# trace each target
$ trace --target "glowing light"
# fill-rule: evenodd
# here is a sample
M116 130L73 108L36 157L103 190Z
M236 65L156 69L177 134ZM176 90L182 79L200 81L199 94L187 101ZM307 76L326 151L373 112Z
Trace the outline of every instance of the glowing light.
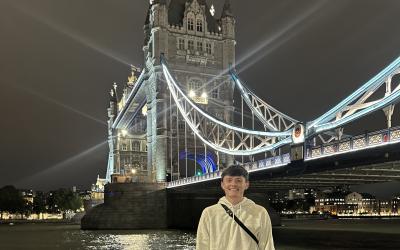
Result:
M122 136L124 136L125 137L128 133L128 131L124 129L122 130L121 131Z
M41 15L33 9L29 9L26 5L15 3L18 1L13 1L13 4L17 9L35 20L59 33L64 35L69 38L95 51L116 61L125 65L130 65L128 58L123 58L122 55L117 55L117 53L103 47L102 47L93 40L86 37L81 33L74 31L66 26L61 24L42 15Z
M314 128L317 133L319 133L336 128L348 123L357 119L373 112L381 109L392 103L396 102L400 97L400 91L395 91L397 92L392 92L392 94L387 96L380 101L363 110L336 121L323 124L314 125Z
M191 101L191 99L187 97L184 93L179 87L170 73L168 68L163 60L162 64L163 68L163 72L171 91L174 100L178 107L180 111L184 114L185 112L181 106L178 102L178 98L177 94L172 90L176 88L176 89L189 104L192 107L198 111L202 115L213 122L222 126L226 128L245 133L249 134L256 135L271 137L285 137L291 135L291 131L275 132L256 131L245 129L227 124L217 119L205 112ZM186 121L190 124L189 120Z
M208 96L206 92L203 92L201 96L203 98L208 98Z
M334 152L335 153L324 154L317 156L311 157L313 156L308 156L303 160L306 161L310 161L322 158L329 157L337 155L339 155L347 153L355 152L367 149L375 148L384 146L394 144L400 143L400 139L399 141L393 141L385 142L380 144L368 145L364 147L342 151Z
M210 9L210 13L213 17L215 14L215 9L213 4L212 4Z
M9 86L20 90L21 90L27 93L40 98L41 99L50 103L52 103L56 105L72 112L86 118L101 124L106 125L108 124L102 120L95 118L95 117L76 109L63 103L59 102L59 101L44 95L34 90L19 86Z
M214 144L210 142L201 135L196 125L192 124L187 116L186 112L183 107L179 103L176 91L172 91L173 88L176 88L186 101L201 114L206 117L210 120L227 128L246 133L251 134L256 134L265 136L278 135L288 135L284 132L274 132L254 131L240 128L232 126L216 119L206 113L198 107L192 102L190 100L177 85L174 81L167 68L163 61L162 63L164 75L171 91L172 96L182 116L191 129L198 137L201 141L209 146L214 149L221 152L232 155L252 155L272 150L283 146L288 144L292 142L291 136L290 136L275 143L262 147L258 147L251 149L242 150L232 149L227 149L218 145Z
M277 114L283 118L288 120L293 123L298 123L298 121L280 112L268 104L266 103L243 85L238 76L233 70L230 70L230 75L232 79L233 79L248 107L252 110L259 120L271 130L274 131L279 131L277 127L269 122L260 111L260 110L256 108L253 106L253 102L249 97L250 95L259 102L264 104L268 109ZM289 129L286 131L290 131L293 129Z
M137 170L136 169L132 169L131 172L132 174L136 174L137 172Z
M192 98L196 96L195 92L192 90L190 90L189 93L189 97Z
M278 30L276 34L268 36L267 40L263 41L252 50L247 53L243 57L236 60L236 65L240 65L246 61L247 61L246 65L241 66L241 71L243 71L263 58L286 42L293 38L299 31L302 27L298 27L303 23L307 21L311 16L319 11L328 1L320 1L311 8L307 10L295 19L290 22L284 27ZM252 61L248 61L249 58Z
M127 101L125 102L129 104L137 93L142 85L144 81L143 81L145 73L145 70L143 70L140 75L128 97ZM125 111L129 105L125 105L124 108L125 110L122 111L118 113L117 117L114 122L112 126L112 128L116 128L122 117L125 113Z
M97 144L74 155L60 162L32 175L21 179L17 181L16 185L30 185L30 183L34 183L35 181L42 180L44 176L48 176L52 175L54 179L54 177L56 172L61 171L67 167L68 167L69 171L74 171L73 168L79 166L78 162L82 163L84 161L93 158L89 155L98 154L97 150L103 150L103 147L107 144L107 140Z
M201 170L197 171L204 174L208 173L215 172L217 171L217 165L215 161L215 157L209 152L208 151L207 155L201 154L194 154L186 151L182 151L179 155L179 159L187 159L189 160L196 161L197 164L201 166Z
M147 105L144 105L142 109L142 113L145 117L147 114L148 110Z
M169 189L177 187L189 185L197 183L205 182L213 180L220 179L220 174L218 170L212 173L203 173L205 174L200 176L202 177L193 178L196 176L182 179L170 182L168 184L167 188ZM286 158L284 156L281 163L274 164L267 166L263 165L260 161L256 163L258 167L254 169L248 169L249 173L269 170L272 169L279 168L288 165L290 162L290 158ZM273 158L268 158L264 160L272 159Z

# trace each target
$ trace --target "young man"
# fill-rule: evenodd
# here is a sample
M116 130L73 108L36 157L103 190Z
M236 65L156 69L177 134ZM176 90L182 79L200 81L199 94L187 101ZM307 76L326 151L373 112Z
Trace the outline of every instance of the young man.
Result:
M225 196L220 199L218 203L203 210L198 227L197 233L196 246L196 250L275 250L272 235L272 230L270 218L265 208L244 197L244 192L249 186L249 174L244 168L238 165L232 165L224 170L221 176L221 188L225 191ZM255 239L247 232L235 221L235 217L241 221L255 237ZM232 211L231 217L223 206L224 205ZM255 240L259 241L258 245Z

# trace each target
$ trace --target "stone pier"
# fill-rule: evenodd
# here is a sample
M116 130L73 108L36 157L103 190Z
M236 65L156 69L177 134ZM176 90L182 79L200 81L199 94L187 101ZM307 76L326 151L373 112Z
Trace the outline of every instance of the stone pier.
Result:
M114 183L105 185L105 192L104 203L97 206L88 211L81 221L81 229L163 229L167 228L167 200L165 184L141 183Z
M222 192L177 192L173 190L166 190L164 184L146 183L115 183L106 185L104 204L101 204L88 211L81 221L81 229L96 229L100 230L113 229L190 229L195 230L202 212L205 207L215 204L223 194ZM279 217L274 210L268 207L267 196L263 194L250 192L245 195L254 201L258 204L267 208L273 225L279 225L280 221Z

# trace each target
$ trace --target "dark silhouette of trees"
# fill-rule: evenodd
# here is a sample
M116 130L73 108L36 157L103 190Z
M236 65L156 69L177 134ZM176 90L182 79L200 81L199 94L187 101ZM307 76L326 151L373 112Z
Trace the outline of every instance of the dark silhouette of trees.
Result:
M70 210L75 211L81 207L82 206L82 202L78 194L73 192L69 189L60 189L55 192L55 201L58 206L62 212L63 211Z
M9 185L10 186L4 186L4 187L0 189L0 207L1 219L4 212L15 214L17 213L22 215L26 213L28 208L28 203L23 198L20 191L18 190L13 186Z
M38 216L42 213L43 213L47 212L46 205L46 197L45 193L41 192L36 192L36 194L33 201L32 208L32 212L38 215Z
M49 197L49 207L51 211L56 212L62 212L63 214L64 219L65 217L65 213L68 211L75 211L82 207L82 201L78 194L73 192L69 189L59 189L51 193L53 194Z
M36 192L36 195L34 196L33 203L27 201L22 195L21 191L17 190L14 186L5 186L0 189L0 219L3 219L3 213L7 212L10 214L20 214L22 219L24 215L28 216L32 213L39 215L44 212L53 213L63 213L63 217L65 218L67 212L74 212L82 207L82 201L78 194L69 189L60 189L51 192L47 194L42 192Z

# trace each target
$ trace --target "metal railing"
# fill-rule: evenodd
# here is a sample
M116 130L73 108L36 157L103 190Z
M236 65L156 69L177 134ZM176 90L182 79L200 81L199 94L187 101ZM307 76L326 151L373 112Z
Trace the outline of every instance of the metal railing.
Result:
M316 146L311 146L306 149L306 160L316 159L329 156L371 148L379 146L383 146L389 144L400 142L400 127L393 127L391 128L367 133L350 138L348 138L335 142L333 142Z
M264 159L258 161L245 163L243 166L249 173L254 172L282 166L289 164L291 162L289 153L282 155ZM190 177L168 182L167 188L172 188L201 182L208 181L220 178L221 171L217 170L217 171L197 176Z

